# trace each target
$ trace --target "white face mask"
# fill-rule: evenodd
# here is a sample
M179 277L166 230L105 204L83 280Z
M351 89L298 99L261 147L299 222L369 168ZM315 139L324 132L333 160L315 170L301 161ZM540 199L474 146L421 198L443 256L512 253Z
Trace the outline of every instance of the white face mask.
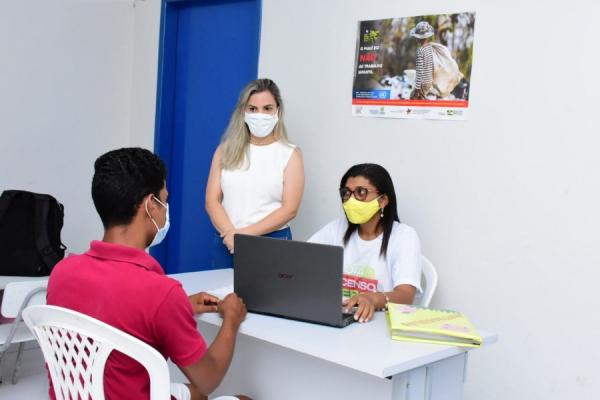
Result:
M271 114L255 113L245 113L245 117L244 119L251 133L255 136L261 138L268 136L273 130L278 121L278 117L277 114L269 115Z
M149 246L150 247L160 244L165 238L170 227L170 222L169 209L168 204L163 204L157 197L153 197L159 204L166 208L166 218L165 225L160 229L158 225L154 219L150 214L148 210L147 200L145 206L146 211L151 220L155 226L157 230L157 232L153 240Z

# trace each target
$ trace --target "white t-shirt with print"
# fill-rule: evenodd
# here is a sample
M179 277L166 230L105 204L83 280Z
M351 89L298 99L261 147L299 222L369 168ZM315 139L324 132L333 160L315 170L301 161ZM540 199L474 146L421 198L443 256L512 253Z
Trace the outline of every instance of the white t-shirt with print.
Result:
M345 247L343 243L343 238L348 226L348 220L344 217L331 222L314 234L308 241L322 244L344 246L344 285L343 291L344 297L349 297L359 292L380 291L390 292L399 284L408 284L414 286L417 290L417 294L421 294L421 259L420 242L416 231L411 227L402 223L394 222L387 250L387 256L385 260L380 254L381 245L383 238L383 233L374 239L369 241L361 239L357 231L354 232Z

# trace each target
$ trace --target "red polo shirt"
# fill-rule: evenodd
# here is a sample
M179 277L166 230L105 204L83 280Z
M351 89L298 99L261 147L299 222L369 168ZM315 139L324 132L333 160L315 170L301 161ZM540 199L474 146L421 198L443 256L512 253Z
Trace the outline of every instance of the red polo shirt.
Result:
M206 345L197 328L191 304L180 283L166 276L157 261L143 250L94 240L88 251L82 255L69 256L54 267L48 282L47 303L71 309L93 317L136 337L155 348L164 356L180 366L192 365L206 353ZM104 381L106 399L149 399L149 378L145 369L136 361L116 351L110 355L106 365ZM55 398L51 386L50 397Z

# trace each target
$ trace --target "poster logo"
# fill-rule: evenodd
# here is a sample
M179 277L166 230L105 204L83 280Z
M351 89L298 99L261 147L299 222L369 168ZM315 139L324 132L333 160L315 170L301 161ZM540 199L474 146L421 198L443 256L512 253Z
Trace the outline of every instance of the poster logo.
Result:
M376 42L379 37L379 30L366 30L366 31L363 35L363 42L372 44Z

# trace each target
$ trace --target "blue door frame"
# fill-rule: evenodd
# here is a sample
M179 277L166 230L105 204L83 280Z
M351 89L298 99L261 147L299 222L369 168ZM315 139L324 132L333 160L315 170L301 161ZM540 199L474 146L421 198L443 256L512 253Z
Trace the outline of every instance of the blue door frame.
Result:
M161 245L152 248L151 253L161 264L167 273L175 273L209 269L214 231L204 207L204 193L212 156L218 144L242 88L249 81L257 78L262 1L258 0L163 0L161 14L155 140L155 152L165 161L168 171L167 183L171 220L171 227L168 235Z

